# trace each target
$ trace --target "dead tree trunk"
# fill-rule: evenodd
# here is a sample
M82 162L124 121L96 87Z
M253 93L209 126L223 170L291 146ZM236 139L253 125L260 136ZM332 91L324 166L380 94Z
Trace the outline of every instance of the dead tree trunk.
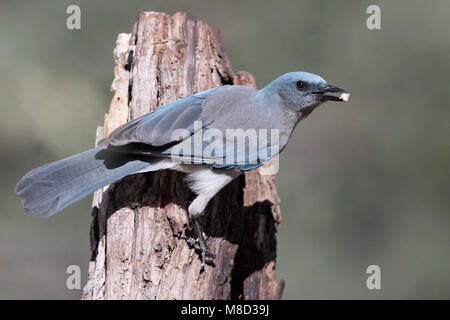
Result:
M275 277L276 242L275 233L281 220L279 202L272 175L263 175L257 170L241 176L224 188L210 203L205 214L201 220L210 250L217 255L213 266L207 266L204 272L200 273L200 258L184 241L178 238L189 225L187 211L192 195L183 182L183 174L171 171L141 174L130 176L95 193L91 231L92 255L89 271L89 279L84 289L83 299L280 299L284 283ZM177 13L172 16L163 13L145 12L140 14L131 34L119 34L115 50L115 78L112 85L114 96L105 119L104 129L99 127L97 139L105 137L115 128L166 103L197 92L225 84L239 84L255 86L254 77L245 71L234 75L224 49L220 32L213 27L185 13Z

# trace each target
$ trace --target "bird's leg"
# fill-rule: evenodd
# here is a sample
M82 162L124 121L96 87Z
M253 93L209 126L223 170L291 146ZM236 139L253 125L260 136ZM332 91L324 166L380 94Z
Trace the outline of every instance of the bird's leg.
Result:
M197 238L192 237L188 236L183 236L179 238L185 240L188 244L190 246L200 253L201 263L201 270L204 270L205 265L209 262L205 259L208 257L212 259L216 257L213 253L209 252L209 250L202 232L200 224L197 219L198 218L193 218L191 221L193 228L193 230L196 234Z
M198 220L200 216L204 214L207 204L211 197L206 197L202 195L198 195L190 205L188 209L190 221L197 238L196 240L191 237L182 237L190 246L196 249L200 253L201 263L201 270L203 270L207 262L205 257L215 258L215 255L209 252L205 239L204 239L200 224L199 224Z
M209 252L205 240L201 231L201 227L198 221L199 217L204 214L206 208L210 200L226 185L239 175L242 173L234 171L214 171L208 166L202 166L194 165L195 169L192 167L187 171L189 173L186 178L190 189L197 195L188 208L189 217L194 230L197 235L197 241L189 240L185 240L189 243L201 253L202 271L206 263L206 257L210 257L214 259L215 255Z
M192 220L194 228L196 235L197 233L198 242L200 247L201 261L201 269L204 269L206 261L207 245L202 233L201 228L197 219Z

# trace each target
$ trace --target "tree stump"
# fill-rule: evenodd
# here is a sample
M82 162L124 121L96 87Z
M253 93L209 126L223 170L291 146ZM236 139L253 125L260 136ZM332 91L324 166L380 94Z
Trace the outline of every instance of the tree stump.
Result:
M262 175L259 169L242 175L227 186L210 202L205 214L200 220L211 252L217 254L213 265L209 265L200 273L200 256L179 237L189 225L187 208L193 196L183 181L184 174L168 170L129 176L114 184L97 191L94 195L91 231L92 256L89 268L89 280L84 288L83 299L280 299L284 283L275 277L276 241L275 234L281 219L278 196L275 187L273 175ZM220 32L215 28L186 13L176 13L172 16L155 12L143 12L139 16L131 34L119 34L114 52L115 64L112 88L114 94L103 128L97 129L97 140L109 135L111 131L128 121L147 113L168 102L214 87L227 84L241 84L255 87L254 77L245 71L234 75L224 49Z

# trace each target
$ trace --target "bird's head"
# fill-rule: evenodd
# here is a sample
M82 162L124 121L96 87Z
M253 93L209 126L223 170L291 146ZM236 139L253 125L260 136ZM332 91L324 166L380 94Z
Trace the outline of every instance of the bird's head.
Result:
M326 101L336 101L340 102L344 101L348 101L349 93L342 89L329 84L321 77L312 73L302 72L290 72L279 77L266 86L261 91L272 94L277 94L281 99L284 106L297 114L299 118L305 117L314 110L317 106ZM340 94L338 96L332 94Z

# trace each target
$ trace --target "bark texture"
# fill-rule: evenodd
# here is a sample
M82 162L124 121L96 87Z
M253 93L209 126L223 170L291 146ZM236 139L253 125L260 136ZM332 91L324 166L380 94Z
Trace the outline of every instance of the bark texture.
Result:
M194 197L183 182L184 174L171 171L141 174L130 176L95 193L93 204L93 218L91 228L92 258L89 269L89 279L84 289L83 299L280 299L284 284L275 275L276 243L275 233L281 220L278 198L273 175L262 175L260 170L254 170L236 179L221 191L210 203L201 221L210 250L217 255L213 265L208 265L201 274L199 255L184 242L178 238L189 225L187 207ZM172 16L163 13L143 12L139 16L131 34L119 34L114 52L115 64L112 88L114 94L103 128L97 129L97 140L107 136L112 130L128 121L151 111L163 104L200 91L226 84L241 84L255 87L254 77L245 71L234 75L224 49L220 32L212 26L186 13L177 13ZM271 172L271 164L260 169Z

